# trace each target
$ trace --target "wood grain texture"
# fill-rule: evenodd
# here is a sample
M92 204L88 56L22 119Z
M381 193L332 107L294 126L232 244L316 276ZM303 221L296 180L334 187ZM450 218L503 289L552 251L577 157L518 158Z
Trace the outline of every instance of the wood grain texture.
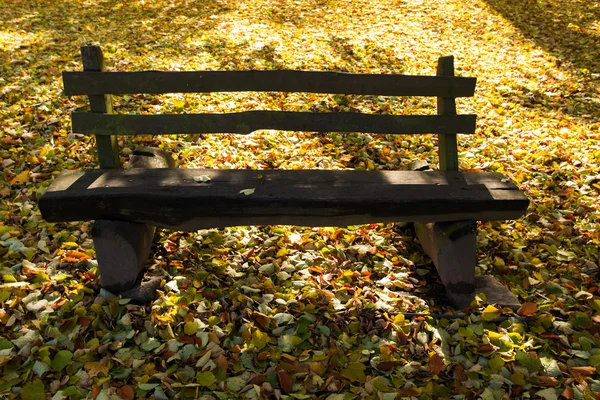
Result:
M118 142L116 136L96 136L96 144L100 168L120 168L120 163L118 152ZM102 73L106 70L104 58L102 51L99 46L83 46L81 49L82 63L85 71L96 73ZM112 100L110 95L98 94L89 95L91 112L95 113L112 114Z
M517 187L502 175L497 173L388 171L384 172L362 171L300 170L289 171L273 170L132 169L122 170L63 171L40 200L40 208L45 219L50 222L102 219L111 219L142 222L171 229L191 231L203 228L246 225L284 224L308 226L343 226L367 223L407 221L422 222L450 221L467 219L480 220L514 219L524 214L530 201ZM210 176L208 183L196 182L193 177ZM246 189L254 189L254 193L247 195L240 192Z
M81 113L72 113L73 132L77 133L102 135L171 134L225 133L247 134L260 129L271 129L293 131L324 132L363 132L393 134L444 133L473 133L475 129L476 115L456 115L448 116L426 115L391 115L348 113L323 113L268 111L257 110L235 113L213 114L176 114L142 115Z
M469 97L474 95L476 78L468 77L451 77L423 76L388 74L355 74L334 72L279 70L249 70L245 71L193 71L181 72L159 71L121 72L92 73L88 72L63 72L64 92L68 95L128 94L146 93L151 94L176 93L240 92L244 91L267 92L295 92L403 96L424 96Z
M457 136L455 135L438 135L438 142L439 166L441 171L458 171L458 157ZM437 99L437 111L438 115L456 115L456 101L454 97L448 96L439 96ZM437 73L438 76L450 77L454 76L454 60L453 56L448 56L438 58Z

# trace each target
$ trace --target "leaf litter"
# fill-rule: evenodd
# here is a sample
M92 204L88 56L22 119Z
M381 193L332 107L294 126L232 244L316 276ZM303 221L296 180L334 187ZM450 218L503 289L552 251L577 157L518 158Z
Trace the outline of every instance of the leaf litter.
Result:
M596 2L547 0L522 3L485 0L435 2L427 0L341 2L337 0L163 2L90 2L42 1L0 5L0 150L3 172L0 178L0 396L11 399L253 398L391 399L402 398L506 399L510 398L595 399L600 389L598 266L600 237L598 230L600 75L600 10ZM339 228L243 227L187 233L162 231L153 251L148 274L165 278L155 301L141 307L102 291L88 223L49 224L42 220L36 203L58 170L96 167L92 139L70 132L69 112L87 107L85 99L62 96L61 71L81 69L78 46L93 43L103 47L110 70L299 69L375 73L434 74L437 56L455 54L457 74L478 77L476 98L458 100L460 112L479 114L477 135L459 138L461 169L505 172L533 201L524 219L479 223L478 273L496 275L524 304L516 313L489 303L480 295L466 311L448 310L430 262L423 253L410 227L402 224ZM436 166L436 141L432 137L265 131L243 136L215 135L120 138L124 163L137 144L157 146L174 153L182 167L282 169L314 168L379 170L396 169L416 159ZM224 112L269 109L382 113L435 112L434 100L280 93L128 96L113 97L118 112Z

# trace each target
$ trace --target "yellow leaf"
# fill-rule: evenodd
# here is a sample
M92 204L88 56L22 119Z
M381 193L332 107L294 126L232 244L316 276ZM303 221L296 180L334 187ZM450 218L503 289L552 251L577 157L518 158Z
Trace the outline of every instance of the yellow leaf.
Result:
M276 255L277 258L285 256L287 254L287 250L283 248L279 250Z
M499 317L501 312L502 311L492 305L488 305L484 310L482 314L482 319L485 321L490 321Z
M397 314L394 318L393 322L394 322L395 325L400 325L398 326L404 325L404 323L405 319L404 314Z
M13 177L9 182L12 185L19 184L23 184L29 181L29 174L30 172L26 170Z

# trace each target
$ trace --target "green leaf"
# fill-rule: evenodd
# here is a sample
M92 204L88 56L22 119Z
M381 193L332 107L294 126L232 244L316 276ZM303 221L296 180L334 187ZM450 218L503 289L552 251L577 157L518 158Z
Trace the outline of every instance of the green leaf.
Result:
M273 316L273 318L277 324L288 324L288 323L293 321L295 317L291 314L287 313L278 313Z
M212 386L216 381L216 379L212 372L208 371L205 372L201 373L200 373L196 375L196 379L198 383L199 384L203 386L208 387Z
M259 350L262 350L267 344L269 340L269 336L265 333L260 331L261 330L256 330L252 335L251 344Z
M153 337L151 337L145 342L140 346L144 351L150 351L160 347L161 343L160 341Z
M40 379L36 379L23 387L20 392L22 400L45 400L45 390L44 383Z
M62 350L57 353L52 361L51 365L54 370L59 371L63 370L69 363L73 357L73 353L67 350Z
M594 367L597 368L600 366L600 354L596 354L589 359L589 364Z
M350 363L347 368L343 369L341 373L342 376L354 382L363 382L366 380L366 376L364 372L366 368L365 364L358 362Z
M188 321L190 322L186 322L184 326L184 333L188 335L192 335L196 334L199 328L199 323L196 321Z
M537 358L523 351L518 351L516 355L516 360L520 365L524 367L530 372L535 372L539 370L542 366L541 361Z
M228 379L227 378L226 385L227 389L234 392L238 392L243 388L244 388L246 384L246 380L240 377L233 377Z
M36 361L32 369L36 374L40 377L51 368L47 363L40 361Z
M497 372L498 371L503 367L505 363L504 361L499 354L495 354L489 361L488 364L490 368L493 372Z
M11 349L14 347L12 343L9 340L5 339L0 339L0 350L4 350Z

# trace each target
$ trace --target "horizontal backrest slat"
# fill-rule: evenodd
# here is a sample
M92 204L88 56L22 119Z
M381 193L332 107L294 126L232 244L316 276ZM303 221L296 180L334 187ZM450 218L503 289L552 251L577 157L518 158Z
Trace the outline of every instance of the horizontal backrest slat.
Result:
M356 74L333 72L278 70L252 70L248 71L197 71L179 72L157 71L127 72L63 72L65 95L136 94L231 92L253 91L258 92L307 92L312 93L411 96L469 97L474 95L476 78L466 77L420 76L390 74L386 75L376 74Z
M348 113L322 113L275 111L265 111L260 110L235 113L217 114L182 114L138 115L87 113L72 113L73 132L77 133L103 135L171 134L228 133L246 134L261 129L269 129L291 131L324 132L362 132L392 134L404 134L439 133L444 134L465 133L470 134L475 132L476 115L391 115Z

